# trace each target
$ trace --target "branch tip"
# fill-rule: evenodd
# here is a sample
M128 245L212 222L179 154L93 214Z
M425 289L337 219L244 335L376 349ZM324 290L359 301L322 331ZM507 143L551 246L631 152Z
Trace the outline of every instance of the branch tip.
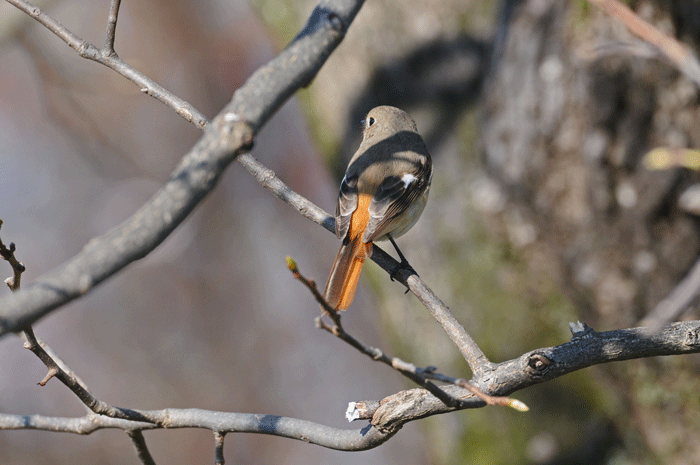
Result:
M50 379L54 377L58 374L58 370L55 368L50 368L45 377L38 383L37 384L43 387L47 384Z
M18 261L15 256L16 246L14 242L10 242L7 246L0 239L0 257L8 262L13 272L13 276L7 278L3 281L13 292L20 288L21 274L26 271L26 268L22 262ZM2 221L0 219L0 226L2 225Z
M507 406L517 411L521 412L525 412L529 411L529 407L524 403L523 402L516 399L510 399L508 403L507 402Z
M295 274L295 278L298 273L298 269L296 263L292 257L288 256L287 255L286 260L287 265L291 272Z

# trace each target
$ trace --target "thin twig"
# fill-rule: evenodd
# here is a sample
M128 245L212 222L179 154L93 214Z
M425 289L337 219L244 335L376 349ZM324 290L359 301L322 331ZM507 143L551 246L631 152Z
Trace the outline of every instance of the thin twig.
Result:
M324 211L295 192L277 177L273 171L265 167L249 154L243 154L237 158L255 178L261 184L298 211L306 217L332 231L334 230L334 219ZM416 296L426 305L432 305L428 308L443 326L467 360L473 372L488 369L489 363L487 359L461 325L454 318L449 310L415 274L411 279L418 281L413 290L415 294L417 288L424 294ZM397 262L378 247L373 247L372 259L389 272L396 269ZM54 32L69 43L83 41L76 36L70 41L73 35L54 20L43 13L37 17L48 24L57 24ZM206 118L190 105L188 111L192 114L196 114L202 126L207 124ZM398 281L409 287L406 280L409 275L399 273ZM7 0L13 3L27 4L23 0ZM169 105L177 110L182 107ZM253 76L249 81L254 81ZM171 94L163 89L166 94Z
M310 17L306 27L276 58L260 68L235 92L232 100L207 127L203 136L183 159L165 184L136 212L119 226L108 232L91 240L83 250L64 263L8 298L0 299L0 335L18 331L60 306L84 294L129 264L153 251L188 215L215 186L228 165L238 156L250 150L257 133L279 107L297 90L311 81L331 53L341 41L362 4L363 0L322 0ZM111 67L117 59L90 52L98 49L81 40L39 9L23 0L6 0L30 14L85 56ZM120 65L116 71L137 83L143 82L144 76L132 69ZM163 89L166 101L174 96ZM173 108L186 108L170 103ZM205 119L200 122L199 126L207 124Z
M135 429L137 430L127 430L126 433L130 438L136 450L137 454L143 465L156 465L156 464L150 453L141 430Z
M6 1L28 14L64 41L82 57L104 65L138 85L142 92L153 97L174 110L181 116L197 127L203 128L208 120L191 105L168 91L157 83L123 61L112 49L100 49L79 37L38 7L25 0L6 0ZM113 37L109 36L112 25L116 28L117 11L120 3L113 1L110 10L110 14L108 22L108 35L105 41L113 46Z
M287 265L295 278L302 282L333 321L334 325L332 326L323 321L323 316L316 317L316 327L325 330L349 344L373 360L388 365L414 382L430 391L436 397L451 406L456 406L458 401L447 394L438 387L417 373L414 366L414 370L407 369L408 364L400 360L388 356L380 349L373 347L364 344L354 337L346 332L340 320L340 313L328 304L316 287L316 283L304 277L299 271L295 262L289 257L287 257Z
M431 383L428 379L434 379L463 387L481 399L488 405L506 405L523 411L523 403L507 398L501 398L484 393L466 380L454 378L436 373L431 369L420 369L413 364L385 354L381 349L366 345L345 331L341 323L340 313L329 305L318 290L314 281L306 278L302 275L293 259L287 256L287 264L294 277L303 283L310 291L316 300L333 321L334 325L327 324L320 315L316 320L316 326L336 336L373 360L386 364L424 388L447 405L454 408L458 408L462 405L462 401L448 394L435 384Z
M286 260L288 268L292 273L295 279L300 280L310 291L322 308L330 317L338 328L342 328L340 313L327 302L317 288L315 282L304 277L299 271L295 261L291 257L287 257Z
M5 246L5 245L0 238L0 257L7 261L12 269L14 276L7 278L4 282L13 292L20 288L21 280L21 276L24 271L26 271L26 268L22 262L18 261L15 255L16 245L12 242L10 242L9 246ZM0 229L4 221L0 220Z
M463 326L454 316L450 310L428 286L416 275L412 274L407 279L408 287L418 298L440 324L451 339L456 345L467 362L475 376L481 377L486 373L494 368L494 364L490 362Z
M417 374L415 370L401 369L406 367L406 362L394 364L393 358L386 355L379 349L364 344L346 332L342 326L341 321L340 313L329 305L325 300L316 287L315 282L304 277L299 271L294 261L289 257L287 257L287 263L290 270L296 279L300 280L311 292L313 296L334 322L333 326L329 325L323 321L322 316L316 317L316 324L318 328L323 329L336 336L372 359L390 366L419 385L424 387L449 406L458 406L458 401L445 393L440 388L429 381L424 377Z
M282 200L297 211L306 218L323 227L327 230L335 234L335 218L310 201L293 190L277 176L275 172L264 165L248 152L238 157L237 161L244 166L259 184L270 191L274 195Z
M101 410L114 408L97 400L89 391L87 387L65 364L48 345L36 338L31 324L22 330L22 335L25 340L24 347L32 351L49 369L46 375L38 384L44 387L51 378L56 376L80 398L89 411L97 413ZM14 292L20 288L20 274L27 269L14 257L15 248L14 242L10 244L9 248L5 247L0 239L0 255L11 264L14 271L14 277L5 281ZM3 221L0 220L0 227Z
M36 355L45 365L49 370L46 376L39 384L43 387L51 378L56 377L65 385L93 412L97 414L101 414L116 418L126 419L134 421L141 421L152 422L158 420L139 414L137 411L117 408L97 399L71 370L66 366L59 365L48 352L44 349L35 336L31 326L23 329L23 335L25 339L24 347L28 349Z
M39 416L0 414L0 430L31 429L87 434L103 428L137 429L144 430L159 428L202 428L223 433L232 432L261 433L301 440L337 450L367 450L386 442L403 424L425 417L462 409L484 407L484 402L471 394L465 399L463 387L447 385L441 388L449 395L461 400L460 406L449 406L425 389L420 388L399 392L379 401L363 401L365 418L371 419L373 427L354 430L342 430L302 420L268 415L217 412L195 409L167 409L156 411L138 411L143 417L160 419L159 423L133 422L92 414L79 418L54 418ZM673 323L652 334L644 327L597 333L589 332L562 345L537 349L511 360L497 364L487 377L471 380L477 387L489 395L504 396L537 383L545 382L592 365L639 358L694 353L700 353L700 321Z
M102 51L104 56L112 56L116 54L114 47L117 21L121 0L112 0L111 2L106 35L104 47Z
M466 389L480 399L487 405L507 406L519 411L524 412L529 411L529 407L521 401L503 396L493 396L485 393L479 389L467 380L462 378L453 378L436 372L432 370L422 369L421 373L424 377L452 384Z
M225 465L224 450L224 444L225 434L216 431L214 432L215 444L215 465Z
M655 47L680 71L700 88L700 62L690 49L674 38L664 34L655 27L642 19L629 8L618 0L589 0L589 2L602 8L611 16L623 23L631 32Z
M25 328L21 333L25 341L25 348L28 348L44 362L48 369L47 375L38 384L44 386L53 377L62 372L65 377L71 380L71 385L78 385L84 392L89 392L87 387L80 378L72 372L58 355L46 344L35 336L31 325ZM20 274L26 270L25 266L15 258L15 244L11 243L9 249L5 247L0 239L0 255L11 264L14 271L14 277L5 281L12 291L17 291L20 287ZM84 403L88 411L93 411ZM0 220L0 227L2 224L2 220Z
M697 260L688 273L672 290L669 294L650 311L639 323L642 326L648 326L653 330L657 330L665 324L678 318L686 310L693 300L697 298L700 293L700 260Z
M465 358L473 373L482 373L491 369L492 364L478 346L465 329L456 319L449 309L422 280L419 276L400 268L394 275L395 279L409 288L418 298L443 327ZM297 193L276 176L273 171L265 167L250 154L239 156L239 160L261 185L309 219L321 225L329 231L334 232L334 218L307 199ZM375 244L372 248L372 254L370 258L386 271L390 273L396 271L398 262Z

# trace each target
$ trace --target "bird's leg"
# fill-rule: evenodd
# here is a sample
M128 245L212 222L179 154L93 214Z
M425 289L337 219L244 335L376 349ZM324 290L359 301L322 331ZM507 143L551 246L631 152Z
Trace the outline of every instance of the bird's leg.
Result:
M398 247L392 236L389 234L387 236L389 240L395 249L400 259L400 263L390 272L390 277L391 281L394 281L397 273L402 269L409 271L412 274L418 275L416 271L411 267L407 260Z

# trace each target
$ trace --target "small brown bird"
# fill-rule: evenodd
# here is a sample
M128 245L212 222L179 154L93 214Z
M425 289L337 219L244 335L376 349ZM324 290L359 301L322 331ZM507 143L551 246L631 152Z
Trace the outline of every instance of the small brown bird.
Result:
M403 265L408 264L393 240L406 232L417 222L426 204L432 175L432 160L412 118L402 110L388 106L380 106L371 110L365 117L362 143L351 159L340 187L335 216L335 231L342 244L333 265L324 293L325 300L335 309L345 310L352 302L364 261L371 255L373 241L390 239L399 254Z

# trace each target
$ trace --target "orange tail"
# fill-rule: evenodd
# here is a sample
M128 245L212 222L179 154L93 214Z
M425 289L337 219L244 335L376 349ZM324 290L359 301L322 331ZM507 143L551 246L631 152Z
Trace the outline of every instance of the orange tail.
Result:
M345 310L351 303L354 297L362 267L366 258L371 255L372 247L372 243L364 244L361 239L361 234L357 234L354 239L350 240L347 244L342 245L337 255L324 291L324 297L330 306L338 310Z

